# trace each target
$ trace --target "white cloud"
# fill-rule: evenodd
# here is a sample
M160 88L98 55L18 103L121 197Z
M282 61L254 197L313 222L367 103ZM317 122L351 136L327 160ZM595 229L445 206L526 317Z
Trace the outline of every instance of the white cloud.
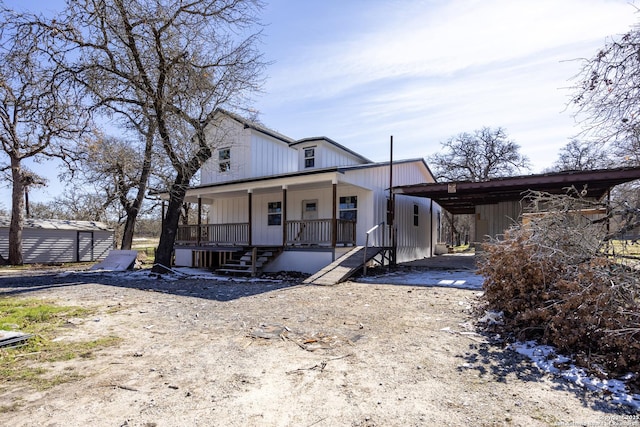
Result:
M637 19L634 7L625 1L568 0L556 1L471 0L449 1L429 1L366 2L370 7L365 15L352 16L357 25L328 29L320 34L300 34L303 51L284 52L273 70L261 108L265 123L295 137L325 134L377 161L387 157L386 142L390 133L397 135L398 145L406 144L403 157L420 157L437 151L440 141L460 132L473 130L483 126L504 127L536 164L536 171L550 165L555 158L555 153L575 132L571 115L562 112L568 99L568 80L579 71L579 63L570 60L594 55L608 37L625 32ZM382 141L380 150L370 148Z

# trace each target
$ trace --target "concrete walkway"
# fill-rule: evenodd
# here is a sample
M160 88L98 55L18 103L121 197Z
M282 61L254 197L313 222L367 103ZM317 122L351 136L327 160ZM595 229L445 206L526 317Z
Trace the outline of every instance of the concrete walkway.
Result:
M447 254L433 256L435 257L420 259L400 264L400 265L410 267L420 267L438 269L463 270L476 270L477 267L476 262L476 255L472 252L467 252L463 253Z
M372 276L360 276L356 281L364 283L389 284L397 285L431 287L460 288L474 290L481 290L484 282L483 277L477 274L475 253L460 253L458 254L446 254L399 264L397 269L392 270L388 273L380 272Z

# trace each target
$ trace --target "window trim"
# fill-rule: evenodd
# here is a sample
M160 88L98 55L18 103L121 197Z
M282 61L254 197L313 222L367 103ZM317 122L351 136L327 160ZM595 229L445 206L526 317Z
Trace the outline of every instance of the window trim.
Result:
M357 222L358 211L357 200L358 196L354 195L350 196L340 196L338 206L338 218L342 220L348 219ZM342 213L353 213L353 218L344 218ZM342 207L346 205L349 205L348 207ZM350 205L353 205L352 208ZM346 200L349 199L349 201Z
M282 226L282 201L276 201L274 202L267 202L267 226Z
M315 166L316 152L316 146L312 146L310 147L305 147L303 150L303 155L304 167L305 169L310 168L314 168ZM310 151L311 155L307 155ZM310 164L306 163L310 161Z
M225 173L230 172L231 168L231 149L232 148L228 147L218 149L218 171L221 173ZM226 156L223 156L223 153L226 153Z

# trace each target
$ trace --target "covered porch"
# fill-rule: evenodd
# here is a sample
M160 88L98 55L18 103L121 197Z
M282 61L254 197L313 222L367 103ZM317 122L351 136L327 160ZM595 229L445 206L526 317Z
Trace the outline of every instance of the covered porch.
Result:
M354 246L356 241L356 222L352 220L346 220L335 218L328 219L300 220L284 221L282 246L322 246L326 247L347 246ZM175 244L201 247L214 246L253 246L252 237L252 222L223 224L211 224L179 225Z
M299 174L294 177L259 179L205 185L189 189L185 201L197 207L197 212L190 222L179 226L175 242L176 247L187 247L215 251L221 248L266 246L288 248L331 248L356 246L360 227L364 227L358 217L358 209L371 202L370 190L341 180L343 174L333 169L329 171Z

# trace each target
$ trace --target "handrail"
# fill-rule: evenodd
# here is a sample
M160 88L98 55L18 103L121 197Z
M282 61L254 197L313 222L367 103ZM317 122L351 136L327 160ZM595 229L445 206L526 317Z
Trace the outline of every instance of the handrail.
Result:
M372 233L378 228L382 225L383 226L385 225L385 221L383 221L370 229L366 232L366 236L364 249L363 270L363 275L366 276L367 270L367 249L369 245L369 238L371 234Z

